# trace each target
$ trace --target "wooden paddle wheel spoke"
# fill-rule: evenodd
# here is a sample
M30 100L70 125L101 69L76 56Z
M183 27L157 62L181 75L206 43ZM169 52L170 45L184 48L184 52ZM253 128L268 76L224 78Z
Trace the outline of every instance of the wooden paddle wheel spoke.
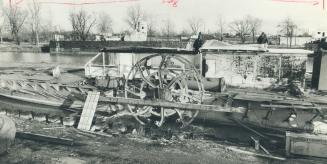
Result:
M186 71L188 72L183 72L180 74L174 77L167 86L168 88L172 86L176 81L180 79L185 78L185 75L186 77L188 73L193 72L191 71Z
M146 78L143 73L143 71L137 63L136 65L137 71L139 71L140 75L144 82L145 82L149 85L154 88L158 87L149 80L151 79Z
M155 99L172 102L202 104L203 87L200 74L198 73L196 68L187 60L181 57L173 55L164 55L155 54L146 57L137 62L132 68L129 73L125 85L125 98L149 99ZM161 127L164 123L166 118L176 114L178 112L179 119L183 126L185 126L192 122L198 111L184 111L181 109L173 109L162 107L152 107L146 106L137 108L134 106L128 105L129 111L134 114L138 121L140 121L142 117L147 117L149 113L156 119L155 124ZM190 91L188 85L189 79L196 82L197 89Z
M180 119L177 120L177 121L182 123L182 127L186 127L187 126L191 123L192 123L196 116L198 115L199 111L200 110L194 111L196 112L185 111L177 109L176 108L176 112L177 112Z
M162 70L163 72L162 68L164 64L166 61L166 56L162 56L162 59L159 66L158 73L159 83L159 87L163 88L163 84L164 80L162 76Z

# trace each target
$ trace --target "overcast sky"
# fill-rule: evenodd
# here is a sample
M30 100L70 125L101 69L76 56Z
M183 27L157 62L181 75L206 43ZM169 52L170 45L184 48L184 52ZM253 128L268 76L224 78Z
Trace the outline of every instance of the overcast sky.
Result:
M163 3L164 0L130 0L126 2L103 3L84 5L77 5L55 4L58 3L65 3L69 2L76 3L83 3L87 2L92 3L114 1L112 0L37 0L42 3L42 18L47 21L51 20L54 25L59 25L61 29L70 30L71 28L67 18L70 11L82 7L95 14L98 12L105 12L111 15L111 16L114 21L114 30L117 32L129 29L124 21L127 8L132 5L140 4L143 10L155 16L158 24L169 17L174 23L177 30L189 29L186 22L191 17L199 17L204 19L206 24L203 30L214 32L217 28L217 19L220 14L228 23L235 19L241 19L247 15L251 15L259 18L263 20L263 24L261 30L273 34L277 33L277 24L287 17L289 17L294 20L303 31L308 31L313 32L317 30L323 30L327 31L327 9L323 10L322 0L318 0L319 4L313 5L312 0L288 0L291 1L300 1L303 3L287 2L278 2L284 0L178 0L177 7L173 7L167 3ZM19 5L23 7L32 0L24 0ZM5 6L9 0L3 0ZM11 0L19 2L22 0Z

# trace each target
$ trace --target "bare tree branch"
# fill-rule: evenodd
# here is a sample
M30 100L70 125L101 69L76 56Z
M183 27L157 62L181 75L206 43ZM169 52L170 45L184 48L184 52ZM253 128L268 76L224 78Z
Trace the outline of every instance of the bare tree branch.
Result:
M188 24L191 30L192 34L197 34L200 30L201 27L204 26L204 22L203 19L199 18L192 17L193 18L191 18L188 20Z
M247 16L247 19L250 25L250 30L252 35L253 43L256 43L256 35L262 23L262 20L261 19L250 16Z
M30 13L31 21L31 25L32 35L36 45L39 45L39 38L40 22L40 15L41 7L39 3L35 0L31 0L33 1L30 3L29 2L28 8Z
M297 28L298 27L292 19L288 18L285 19L285 20L281 22L278 26L279 29L280 27L280 32L285 34L284 35L287 37L287 44L289 43L290 48L292 45L292 39L294 35L295 31ZM289 41L288 39L289 37Z
M230 25L231 30L235 32L240 38L242 43L245 43L246 39L246 36L250 34L251 30L250 22L246 19L241 19L243 20L234 20Z
M125 20L128 24L130 27L131 28L135 30L137 28L137 24L143 19L143 12L140 6L141 5L136 5L134 6L130 6L127 10L127 15Z
M149 37L147 38L150 38L150 42L151 40L151 36L152 38L155 34L157 29L156 28L156 23L157 25L156 19L154 15L147 13L149 14L145 14L145 16L147 24L148 29L147 33Z
M99 33L108 33L113 31L113 27L112 29L113 23L112 18L106 13L103 12L99 14L98 22L97 25L97 29Z
M217 23L218 29L218 33L220 37L219 38L220 42L221 41L223 40L223 36L225 31L226 26L226 22L220 14L218 17Z
M96 21L96 19L91 17L93 16L89 14L83 9L78 10L80 11L70 13L70 20L73 30L73 36L75 39L85 41L89 37L91 28L95 25Z
M20 6L10 4L9 7L5 8L3 10L6 16L9 26L11 34L18 45L20 44L20 40L19 33L28 15L24 10L19 7Z
M167 19L163 22L164 24L163 23L162 33L167 39L168 41L173 34L174 32L174 25L171 19L167 18L169 19Z

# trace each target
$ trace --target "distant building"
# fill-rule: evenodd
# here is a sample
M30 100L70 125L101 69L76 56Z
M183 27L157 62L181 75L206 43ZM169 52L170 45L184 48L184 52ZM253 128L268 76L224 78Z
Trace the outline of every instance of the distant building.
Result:
M95 41L105 41L110 40L108 39L114 35L111 33L101 33L96 35L95 36Z
M54 34L53 38L54 38L55 41L63 41L65 39L64 35L58 34Z
M128 35L124 36L124 41L146 41L147 39L147 35L148 27L146 22L145 21L141 21L139 22L138 23L136 29L135 29Z

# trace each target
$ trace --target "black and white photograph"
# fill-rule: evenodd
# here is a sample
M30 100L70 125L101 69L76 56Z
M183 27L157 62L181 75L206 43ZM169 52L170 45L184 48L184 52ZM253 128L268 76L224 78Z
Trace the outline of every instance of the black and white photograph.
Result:
M0 164L327 164L327 5L325 0L0 0Z

